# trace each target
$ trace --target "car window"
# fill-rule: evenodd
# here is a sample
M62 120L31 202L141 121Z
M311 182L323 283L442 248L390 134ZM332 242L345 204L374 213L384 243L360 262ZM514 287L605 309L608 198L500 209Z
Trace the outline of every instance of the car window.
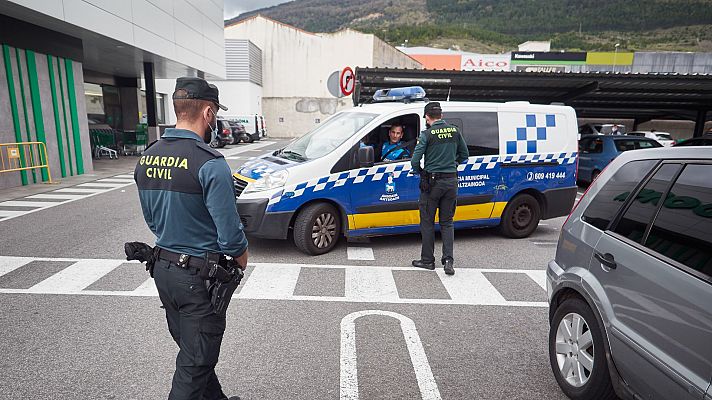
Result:
M615 232L638 243L642 243L645 232L656 210L662 195L667 192L668 187L681 167L681 164L667 164L662 166L638 193L613 230Z
M636 143L639 141L630 139L628 140L616 140L614 141L616 149L619 152L623 152L636 149Z
M589 153L602 153L603 149L603 139L589 139L580 144L581 151L585 151Z
M640 149L653 148L658 147L662 147L662 146L659 142L646 140L644 141L642 140L637 142L637 146L636 148Z
M582 220L604 231L624 203L627 197L651 170L658 161L652 160L639 160L630 162L622 166L596 195L582 216Z
M672 136L669 134L656 133L656 137L661 140L673 140Z
M709 178L712 173L712 165L691 164L686 166L672 188L668 197L655 220L645 244L649 248L688 267L712 277L712 182Z
M499 154L499 134L498 117L497 112L448 112L444 117L445 121L458 127L467 144L470 156L485 155L494 155Z

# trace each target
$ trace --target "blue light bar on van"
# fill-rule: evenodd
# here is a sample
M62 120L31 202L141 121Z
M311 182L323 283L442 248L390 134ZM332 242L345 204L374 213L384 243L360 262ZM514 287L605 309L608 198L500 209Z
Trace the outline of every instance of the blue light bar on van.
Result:
M412 86L410 87L406 87L377 90L373 96L374 102L395 101L413 101L425 98L426 94L425 90L419 86Z

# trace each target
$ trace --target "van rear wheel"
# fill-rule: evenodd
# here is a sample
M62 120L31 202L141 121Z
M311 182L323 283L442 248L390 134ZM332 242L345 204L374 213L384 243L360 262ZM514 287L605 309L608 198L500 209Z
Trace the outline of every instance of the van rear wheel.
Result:
M294 223L293 238L296 247L303 252L310 255L319 255L324 254L332 250L338 241L341 233L341 220L340 215L336 209L332 205L325 203L316 203L308 206L300 211Z
M527 237L532 234L537 227L541 218L541 208L538 201L532 196L528 194L519 194L510 201L506 207L502 216L499 228L502 234L511 238L522 238Z

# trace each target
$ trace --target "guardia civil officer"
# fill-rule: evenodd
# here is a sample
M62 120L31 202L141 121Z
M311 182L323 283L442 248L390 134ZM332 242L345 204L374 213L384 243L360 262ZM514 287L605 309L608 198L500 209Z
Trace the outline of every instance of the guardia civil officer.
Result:
M145 151L135 169L135 175L143 214L149 228L156 236L156 246L160 248L154 270L154 278L166 315L169 331L179 347L169 400L207 400L228 399L222 390L214 369L218 361L221 343L226 325L225 315L215 314L204 282L199 275L199 270L205 266L208 254L220 253L234 257L243 270L247 263L248 245L236 207L234 187L230 169L222 154L207 146L216 133L218 108L228 110L219 101L217 88L200 78L185 77L177 79L173 100L177 121L175 129L167 129L160 139Z
M431 270L435 269L434 246L434 224L436 213L439 209L439 221L442 240L442 256L441 260L446 274L454 275L454 265L453 250L454 234L453 219L456 207L458 181L457 174L457 166L468 158L468 150L464 139L456 127L445 122L442 118L442 110L439 102L430 102L425 107L426 130L422 131L415 149L411 162L413 170L421 175L421 192L419 200L420 226L422 241L421 258L412 262L413 266ZM421 159L424 155L424 172L421 168Z

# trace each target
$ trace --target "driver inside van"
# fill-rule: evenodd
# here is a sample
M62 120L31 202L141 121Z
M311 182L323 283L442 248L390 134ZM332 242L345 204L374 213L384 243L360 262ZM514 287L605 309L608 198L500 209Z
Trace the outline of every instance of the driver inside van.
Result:
M404 133L404 126L395 124L390 127L389 134L389 141L382 144L381 157L382 161L395 161L410 158L411 154L407 148L407 144L401 140Z

